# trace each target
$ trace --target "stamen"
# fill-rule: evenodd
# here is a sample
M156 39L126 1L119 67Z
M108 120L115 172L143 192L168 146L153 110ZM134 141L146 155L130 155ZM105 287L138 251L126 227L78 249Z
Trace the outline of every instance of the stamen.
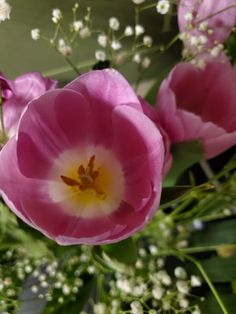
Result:
M95 155L92 155L89 160L86 168L82 165L79 166L77 170L78 180L78 181L72 178L62 175L61 174L61 178L65 184L71 187L76 187L78 188L77 192L82 192L86 190L94 190L99 198L104 199L106 198L106 195L98 185L96 181L99 176L99 172L98 170L94 170L95 160Z

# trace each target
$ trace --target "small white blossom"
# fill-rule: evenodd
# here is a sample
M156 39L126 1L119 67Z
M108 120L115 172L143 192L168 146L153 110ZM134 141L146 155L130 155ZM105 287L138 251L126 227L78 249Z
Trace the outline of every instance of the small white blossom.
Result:
M189 304L189 301L187 299L183 298L181 298L178 302L180 306L180 307L185 309L188 308Z
M134 2L132 3L138 4L140 4L146 1L144 0L132 0Z
M199 28L200 31L204 32L208 30L208 23L209 22L205 21L200 23L198 28Z
M143 39L143 44L148 47L151 47L152 45L153 40L152 39L150 36L144 36Z
M146 69L150 66L151 62L151 59L147 57L143 58L143 59L141 63L142 67L145 69Z
M189 287L187 282L185 281L179 280L176 282L176 286L179 292L184 294L188 294L189 290Z
M67 284L63 284L62 289L63 294L65 295L69 295L71 291L71 289Z
M75 21L73 23L73 29L75 32L79 32L83 27L83 21L79 20Z
M87 38L91 36L91 30L87 27L85 27L81 29L79 35L80 33L80 37L83 39Z
M158 248L154 245L150 245L149 248L151 255L157 255L158 253Z
M48 283L46 281L42 281L40 284L41 287L46 288L48 287Z
M115 40L113 40L111 44L111 48L114 50L119 50L121 47L121 43L119 41Z
M131 282L127 279L119 279L116 281L116 285L118 289L119 289L125 293L131 293L133 289L133 286Z
M187 274L184 268L182 267L177 267L174 269L174 273L176 277L177 278L182 279L186 279L187 275Z
M106 59L106 53L105 52L101 50L97 50L95 53L95 58L99 61L105 61Z
M11 7L5 0L0 0L0 22L7 20L5 19L10 19Z
M62 18L62 14L60 9L56 8L57 9L53 9L52 14L52 19L53 23L57 24Z
M36 29L32 29L31 31L31 35L32 39L36 41L37 40L40 38L40 31L37 27Z
M166 311L170 309L171 305L169 300L163 300L162 307L162 309Z
M186 13L185 12L184 19L189 22L193 20L193 14L190 12Z
M137 24L135 27L135 32L136 36L139 36L143 34L144 32L144 27L141 25Z
M130 305L131 309L131 313L134 314L143 314L143 308L140 302L138 301L133 301Z
M132 36L134 33L134 31L132 27L128 25L128 27L127 25L124 31L124 35L127 36Z
M201 286L202 282L201 284L201 280L198 276L192 275L190 279L190 283L192 287L197 287Z
M106 312L106 304L102 303L97 303L96 305L95 303L93 310L94 310L94 314L105 314Z
M119 29L120 25L119 20L115 17L111 17L109 20L109 26L112 30L117 31Z
M202 221L198 219L194 219L196 220L193 220L192 225L194 230L202 230L204 226Z
M37 293L38 291L38 287L35 285L34 284L31 288L31 290L33 293Z
M157 3L156 8L158 13L159 13L163 15L167 14L169 10L170 6L170 4L168 0L159 0Z
M71 55L72 54L72 50L71 46L67 45L64 40L65 39L59 39L58 43L58 47L57 47L59 52L65 57L67 57Z
M172 281L171 282L171 278L165 270L161 270L156 274L158 279L165 285L168 286L170 285Z
M133 57L132 61L138 64L141 62L141 58L140 54L136 53Z
M195 309L192 313L193 314L201 314L201 311L199 309Z
M218 58L223 49L223 45L221 44L216 45L218 46L213 47L210 51L210 55L214 58Z
M201 35L197 38L199 39L199 43L204 45L205 44L206 44L208 40L206 36L205 35Z
M99 34L97 40L99 45L103 47L106 47L107 45L107 36L104 34Z
M191 36L189 40L191 46L195 47L196 46L199 44L199 41L197 36Z
M153 291L152 289L152 294L155 299L160 300L164 294L165 292L165 291L162 287L158 286L154 286Z

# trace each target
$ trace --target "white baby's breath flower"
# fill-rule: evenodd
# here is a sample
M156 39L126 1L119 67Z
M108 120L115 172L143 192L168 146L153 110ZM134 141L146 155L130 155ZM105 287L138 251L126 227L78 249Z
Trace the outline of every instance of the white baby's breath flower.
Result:
M182 297L179 301L179 303L180 307L185 309L188 308L189 304L189 301L187 299L183 298Z
M179 292L183 294L188 294L189 290L189 287L187 282L182 280L178 280L176 283L176 286Z
M165 292L165 291L162 287L158 286L154 286L153 291L152 289L152 294L155 299L160 300L163 296Z
M152 40L151 36L144 36L143 39L143 44L148 47L151 47L152 45L153 40Z
M113 40L111 44L111 48L114 50L119 50L121 47L121 43L119 41L115 40Z
M184 15L184 19L189 22L193 20L193 14L190 12L189 12Z
M156 8L158 13L159 13L163 15L167 14L169 10L170 6L170 4L168 0L159 0L157 3Z
M132 2L136 4L140 4L146 1L144 0L132 0Z
M127 25L124 31L124 35L127 36L132 36L134 33L134 31L132 27L128 25L128 27Z
M32 29L31 31L31 35L32 39L36 41L37 40L40 38L40 31L37 27L36 29Z
M58 43L58 47L57 47L59 52L65 57L67 57L71 55L72 54L72 50L71 46L67 45L64 40L65 39L59 39Z
M198 28L199 28L200 31L204 32L208 30L208 23L209 22L205 21L200 23Z
M95 53L95 56L96 60L101 61L105 61L106 59L106 53L105 52L101 50L97 50Z
M183 267L176 267L174 270L174 275L175 273L176 278L182 279L186 279L187 275L187 273Z
M83 27L83 21L79 20L75 21L73 23L73 29L75 32L79 32Z
M102 303L97 303L96 305L95 303L93 310L94 310L94 314L105 314L106 312L106 304Z
M97 40L99 45L103 47L106 47L107 45L107 36L104 34L99 34Z
M91 30L87 27L85 27L81 29L79 35L80 33L80 37L83 39L87 38L91 36Z
M150 66L151 62L151 59L147 57L144 57L141 63L142 67L145 69L146 69Z
M143 308L140 302L138 301L133 301L130 305L131 309L131 313L134 314L143 314Z
M141 62L141 57L139 53L136 53L133 57L132 61L138 64Z
M135 26L135 32L136 36L139 36L145 32L143 31L145 31L143 26L138 24Z
M53 23L57 24L62 18L62 14L60 9L56 8L52 10L52 19Z
M10 19L11 7L5 0L0 0L0 22L7 20L5 19Z
M193 287L197 287L201 286L202 282L201 284L201 279L197 276L196 275L192 275L190 281L191 286Z
M115 17L111 17L109 20L109 26L112 30L117 31L119 29L120 25L119 20Z

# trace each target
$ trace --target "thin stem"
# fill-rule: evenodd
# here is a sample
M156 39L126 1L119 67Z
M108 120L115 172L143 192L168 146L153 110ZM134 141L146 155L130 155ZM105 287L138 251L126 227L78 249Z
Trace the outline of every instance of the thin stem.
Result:
M203 22L215 16L228 10L232 8L235 8L236 6L236 4L233 4L233 5L226 7L214 13L213 13L202 19L195 22L197 23L194 24L198 24Z
M201 263L194 258L188 255L185 255L184 257L193 263L198 269L208 285L217 302L221 309L224 314L229 314L229 313L224 304L219 294L211 281L209 277L202 266Z
M72 61L69 59L71 58L65 57L65 59L67 62L76 73L76 74L81 75L81 73L77 67L76 68L76 64L75 66Z
M201 162L200 160L200 165L207 178L214 184L217 190L221 190L221 186L219 181L215 179L214 180L215 174L209 164L206 160L202 160Z

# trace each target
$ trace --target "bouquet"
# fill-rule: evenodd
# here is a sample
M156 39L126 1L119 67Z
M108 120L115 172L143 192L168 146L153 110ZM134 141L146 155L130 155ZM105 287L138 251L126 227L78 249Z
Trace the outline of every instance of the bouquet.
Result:
M11 78L7 73L8 64L4 64L0 78L0 138L1 142L0 161L0 253L0 313L85 314L129 314L185 313L200 314L235 313L236 303L236 160L235 156L236 132L236 72L234 65L236 58L236 2L232 0L158 0L100 1L96 3L82 0L80 3L59 3L47 9L48 29L38 26L35 19L33 28L27 27L31 47L42 47L45 55L50 54L61 66L49 69L27 65L28 71L22 71ZM22 14L13 1L0 0L0 28L8 27ZM37 61L42 56L35 51Z

